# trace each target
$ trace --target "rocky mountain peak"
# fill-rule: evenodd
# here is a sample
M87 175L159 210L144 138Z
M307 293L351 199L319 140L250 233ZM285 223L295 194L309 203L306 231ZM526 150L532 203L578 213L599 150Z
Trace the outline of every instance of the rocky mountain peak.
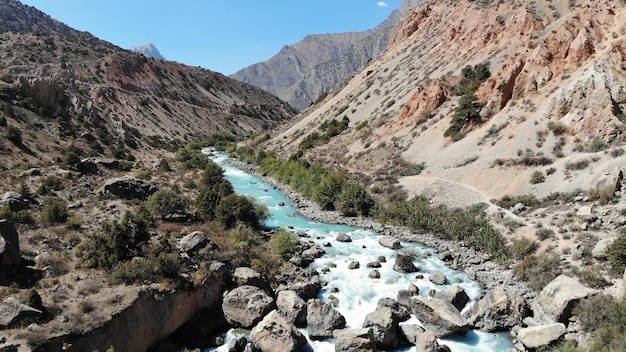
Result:
M165 57L163 57L157 48L153 43L147 43L147 44L135 46L128 48L131 52L142 54L148 57L150 57L156 59L165 60Z

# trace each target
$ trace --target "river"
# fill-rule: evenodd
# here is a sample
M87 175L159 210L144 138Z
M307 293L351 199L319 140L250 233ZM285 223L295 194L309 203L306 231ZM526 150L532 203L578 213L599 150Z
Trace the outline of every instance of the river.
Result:
M267 205L272 216L264 222L266 226L275 228L288 226L296 231L301 231L310 235L309 239L321 246L330 243L331 247L325 247L327 253L309 266L317 269L328 268L319 277L329 284L321 290L319 297L326 301L333 300L338 303L337 309L345 316L347 324L346 328L360 328L366 315L375 310L378 299L386 297L395 298L398 291L407 289L411 283L418 287L421 295L427 296L430 290L440 290L445 286L432 284L428 279L429 274L437 270L442 271L447 277L450 284L459 283L470 297L470 301L464 310L469 308L482 292L479 284L471 280L463 273L450 269L434 254L435 250L416 243L402 243L403 247L414 248L420 259L416 264L420 273L405 274L396 272L392 269L395 251L378 245L379 234L374 231L342 225L320 223L312 221L298 214L291 201L282 193L258 177L245 172L228 163L225 155L215 155L211 158L225 170L224 175L232 184L236 193L253 197L257 202ZM440 344L445 344L454 352L507 352L514 346L506 333L486 333L472 330L464 336L439 340ZM378 270L380 274L380 279L372 279L368 277L371 270L364 264L378 260L382 255L387 259ZM326 341L311 341L310 345L314 351L334 351L332 340ZM339 242L334 239L340 233L347 233L353 242ZM349 269L349 264L356 260L361 264L359 269ZM413 318L406 323L416 323L417 319ZM225 351L222 347L212 351ZM408 351L412 349L406 348L396 351Z

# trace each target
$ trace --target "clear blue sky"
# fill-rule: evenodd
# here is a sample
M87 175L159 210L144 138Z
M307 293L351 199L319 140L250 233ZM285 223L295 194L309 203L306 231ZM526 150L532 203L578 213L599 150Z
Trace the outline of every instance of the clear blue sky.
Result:
M226 74L231 74L248 65L268 59L275 54L285 45L296 43L308 34L331 33L366 30L374 27L385 19L392 10L399 7L402 0L179 0L20 0L25 4L33 6L62 22L78 30L87 31L96 36L124 48L152 42L167 59L195 66L199 66Z

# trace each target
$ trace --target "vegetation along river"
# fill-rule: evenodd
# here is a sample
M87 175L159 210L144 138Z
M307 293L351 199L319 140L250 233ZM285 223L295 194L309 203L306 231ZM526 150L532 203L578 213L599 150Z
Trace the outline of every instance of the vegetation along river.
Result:
M392 269L396 250L383 247L378 243L380 235L373 231L349 226L314 222L298 214L291 201L281 192L258 177L250 174L228 163L225 155L215 155L211 158L225 170L224 175L232 184L236 193L253 197L257 202L267 205L272 215L265 221L265 225L274 228L285 227L310 234L310 240L321 246L330 243L331 247L324 247L327 254L312 263L311 267L325 273L321 274L321 279L328 283L321 291L318 298L339 303L336 308L345 316L347 324L346 328L361 328L366 315L375 310L379 299L387 297L395 298L398 291L407 289L411 283L417 286L421 295L427 296L432 289L441 290L445 285L436 285L429 281L429 274L437 270L442 272L448 277L447 284L461 284L471 300L464 310L468 309L481 294L481 289L478 283L469 279L465 274L449 268L434 254L435 250L416 243L402 243L404 248L414 248L418 258L415 264L419 269L419 273L398 273ZM440 339L439 343L447 345L453 352L500 352L509 351L514 346L506 333L488 333L471 330L464 336ZM379 280L367 277L372 269L363 264L374 261L383 255L388 260L381 264ZM335 351L332 340L309 342L314 351ZM335 237L340 233L347 233L353 242L338 242ZM358 269L349 269L349 264L355 260L362 264ZM414 316L408 323L416 323ZM331 269L322 271L322 267ZM301 331L306 335L306 328ZM225 346L215 350L221 351ZM411 350L407 348L398 351Z

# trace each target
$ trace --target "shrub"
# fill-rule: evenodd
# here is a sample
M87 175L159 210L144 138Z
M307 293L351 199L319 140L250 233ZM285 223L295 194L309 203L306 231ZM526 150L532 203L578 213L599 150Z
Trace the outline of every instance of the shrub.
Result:
M532 255L527 257L521 262L515 266L514 273L517 279L523 280L527 281L532 289L539 291L559 275L560 275L562 271L560 267L560 259L558 255L554 253L536 256Z
M474 94L464 94L459 100L459 105L455 108L450 125L444 133L444 137L451 137L455 142L461 139L465 136L462 132L463 127L467 124L480 121L480 111L484 105L483 103L476 102L477 98Z
M534 253L538 248L537 242L529 240L528 238L522 237L523 238L513 240L512 245L508 249L509 254L513 256L513 258L518 259L526 258L525 257Z
M529 181L530 184L534 184L543 183L545 180L545 176L543 172L538 170L534 172L533 173Z
M551 229L545 228L539 228L535 233L536 236L542 241L543 241L549 238L553 238L555 236L555 232Z
M206 221L211 221L215 220L216 209L223 197L225 197L234 193L232 186L228 181L224 179L220 183L205 187L199 194L195 201L196 211L199 216Z
M37 309L43 312L47 311L46 310L43 304L43 302L40 296L36 290L32 288L29 292L25 303L26 303L27 306Z
M158 170L161 171L168 172L172 171L172 170L169 163L166 159L161 159L158 166Z
M521 203L525 205L523 206L530 207L537 206L540 202L534 195L530 194L525 194L523 195L513 196L507 195L503 196L497 203L501 208L509 209L516 205L516 204Z
M0 219L6 219L10 221L15 224L26 224L30 225L35 223L35 220L31 214L26 210L22 210L15 212L11 211L10 206L2 206L0 209Z
M272 235L270 240L270 244L273 251L281 257L285 259L289 258L295 251L295 246L298 242L298 239L294 237L292 233L282 228L280 230Z
M145 205L148 211L154 216L163 219L171 217L175 215L185 215L189 206L189 200L182 195L170 190L159 190L150 196L147 200Z
M559 122L554 122L552 121L548 123L548 129L556 136L562 135L566 132L567 128L565 125Z
M222 198L215 210L215 219L222 224L228 229L232 229L239 223L257 230L262 227L262 221L266 219L269 215L269 211L267 207L263 205L257 205L252 198L235 194L231 194Z
M22 143L22 134L20 130L16 127L12 125L7 125L6 129L5 136L8 140L17 145Z
M592 152L597 152L602 151L608 148L608 144L600 139L594 139L594 140L589 148L589 151Z
M348 182L344 184L342 192L339 197L339 202L341 211L344 216L368 216L374 204L374 200L360 184L353 182Z
M620 234L617 238L612 244L608 246L607 251L608 262L612 269L615 273L619 274L623 273L626 268L626 228L621 230Z
M67 221L69 214L65 205L60 199L54 198L48 198L45 202L41 215L40 219L42 223L47 224L53 224L64 223Z

